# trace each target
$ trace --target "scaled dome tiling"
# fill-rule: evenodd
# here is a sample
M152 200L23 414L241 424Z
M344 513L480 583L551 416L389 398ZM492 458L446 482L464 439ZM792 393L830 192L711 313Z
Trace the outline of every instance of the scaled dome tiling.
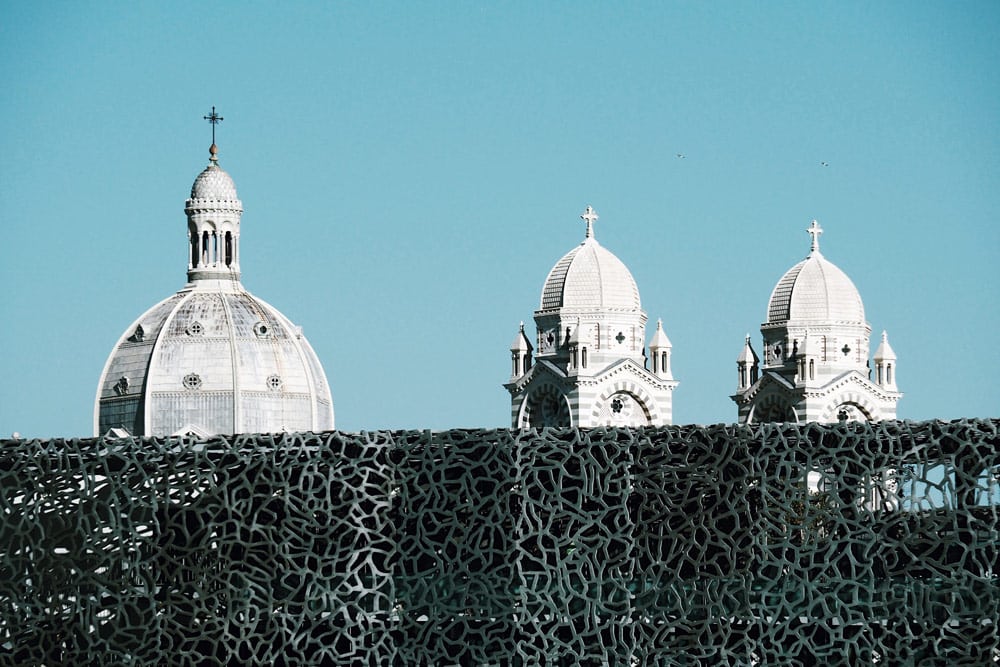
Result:
M768 302L767 324L775 324L790 321L811 321L857 323L865 323L864 306L858 290L850 279L842 270L815 251L808 257L791 268L777 283Z
M631 273L621 260L591 237L562 257L549 273L542 290L540 309L577 308L582 309L597 308L627 311L641 311L641 303L637 285Z
M204 199L220 201L229 200L239 200L234 182L227 172L215 164L209 164L198 176L193 183L191 193L191 199Z

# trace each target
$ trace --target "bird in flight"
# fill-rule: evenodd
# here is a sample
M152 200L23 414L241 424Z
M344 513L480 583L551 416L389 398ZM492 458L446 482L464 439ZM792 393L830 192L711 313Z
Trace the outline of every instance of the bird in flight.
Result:
M825 167L829 166L829 163L825 161L821 161L820 164Z
M676 156L678 158L683 159L686 157L685 155L681 153L677 153Z

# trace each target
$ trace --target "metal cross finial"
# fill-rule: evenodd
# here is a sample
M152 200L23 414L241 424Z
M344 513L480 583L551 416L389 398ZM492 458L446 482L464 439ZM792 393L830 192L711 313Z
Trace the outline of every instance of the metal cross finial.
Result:
M584 212L580 217L587 222L586 234L586 238L591 238L593 234L592 228L594 223L599 217L594 210L589 204Z
M215 128L218 123L224 120L224 118L217 114L213 104L212 110L210 114L203 117L204 119L209 121L212 126L212 144L215 145Z
M810 226L806 231L812 236L811 249L812 252L818 252L819 248L819 236L824 232L817 221L818 220L813 220Z

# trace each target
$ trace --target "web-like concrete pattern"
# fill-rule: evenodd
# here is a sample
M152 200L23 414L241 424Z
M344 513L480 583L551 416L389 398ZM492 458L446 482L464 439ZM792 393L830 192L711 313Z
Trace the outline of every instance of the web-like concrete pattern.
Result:
M0 449L0 664L243 665L726 665L991 664L1000 657L999 419L951 422L687 427L640 429L331 433L201 439L176 438L3 441Z

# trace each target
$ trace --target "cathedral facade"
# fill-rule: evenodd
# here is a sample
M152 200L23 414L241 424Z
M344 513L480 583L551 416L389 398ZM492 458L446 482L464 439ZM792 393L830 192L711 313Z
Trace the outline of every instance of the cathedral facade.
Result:
M94 409L94 433L124 435L199 435L331 430L334 426L334 412L328 381L319 360L299 328L275 308L249 293L242 285L240 267L240 225L243 208L232 179L218 164L218 150L213 140L208 166L197 176L185 205L188 234L187 283L181 290L147 310L126 329L114 347L101 374Z
M871 326L866 322L864 307L859 292L846 274L821 254L818 241L822 230L814 220L808 231L812 238L810 254L786 272L773 289L767 308L767 319L761 326L763 360L758 356L747 336L737 360L737 391L731 398L737 403L739 423L789 422L882 421L896 418L896 405L901 396L896 384L896 358L884 331L874 355L874 369L869 365Z
M633 276L621 260L598 243L592 231L597 214L588 206L581 218L587 223L584 241L564 255L549 272L542 289L539 309L534 314L536 333L534 345L521 325L511 346L512 373L505 386L511 396L511 421L513 428L615 426L658 426L672 423L672 394L677 385L670 368L671 344L659 322L649 344L650 356L646 357L645 331L647 320Z

